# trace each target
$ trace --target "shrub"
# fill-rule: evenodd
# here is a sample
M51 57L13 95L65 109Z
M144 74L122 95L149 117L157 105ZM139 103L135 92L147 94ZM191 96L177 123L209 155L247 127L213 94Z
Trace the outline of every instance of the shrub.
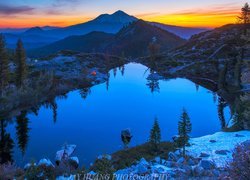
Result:
M233 153L233 161L228 165L227 169L229 173L229 179L238 179L245 180L249 179L250 175L250 140L248 140L241 144L236 147Z
M20 169L18 168L14 165L10 163L8 163L0 165L0 179L20 179L18 178L22 179L23 177L24 172Z

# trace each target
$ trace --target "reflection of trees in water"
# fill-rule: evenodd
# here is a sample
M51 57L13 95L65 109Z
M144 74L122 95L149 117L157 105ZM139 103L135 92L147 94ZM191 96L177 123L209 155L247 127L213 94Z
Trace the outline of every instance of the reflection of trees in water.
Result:
M117 73L117 68L115 68L114 67L113 72L114 77L116 77Z
M120 65L119 69L121 72L122 76L124 76L125 72L125 65L121 66Z
M26 150L29 138L29 136L28 134L30 130L29 126L28 128L29 123L29 119L27 117L27 113L26 111L22 111L20 115L16 117L16 131L18 143L18 147L19 147L23 155L24 155Z
M2 164L7 162L11 162L13 161L12 157L14 145L14 141L11 138L10 134L6 132L6 130L7 122L4 120L0 120L0 128L1 132L0 137L0 163Z
M199 86L196 82L195 84L196 92L200 91L199 90Z
M107 92L109 90L110 78L110 73L108 71L107 75L106 86L106 87Z
M147 81L147 84L146 84L149 88L151 92L152 93L156 92L160 92L160 88L158 79L153 77L151 79L150 77ZM154 71L150 70L150 75L153 75L154 73Z
M85 87L80 89L79 90L80 95L84 100L88 97L87 96L91 94L91 88L89 87Z
M45 102L44 105L47 109L51 109L53 113L53 122L56 123L57 119L57 111L58 107L56 101L56 97L51 100Z

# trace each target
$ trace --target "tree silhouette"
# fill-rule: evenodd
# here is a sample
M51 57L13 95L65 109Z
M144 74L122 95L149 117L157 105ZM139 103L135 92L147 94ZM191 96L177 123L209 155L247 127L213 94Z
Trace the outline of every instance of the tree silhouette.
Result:
M91 90L90 87L84 87L86 88L81 88L79 91L79 92L81 96L84 100L88 97L87 96L91 94Z
M121 68L121 73L123 77L125 73L125 66L124 64Z
M158 145L160 144L161 140L161 134L160 127L158 121L158 120L159 119L155 118L153 126L150 132L149 142L157 149L158 149Z
M1 33L0 36L0 89L2 93L2 89L7 85L8 85L9 81L9 76L10 78L9 74L10 72L9 67L8 56L6 50L4 37Z
M110 73L108 71L107 76L106 85L106 89L108 92L109 88L110 78Z
M116 77L117 73L117 68L115 68L114 67L113 72L114 77Z
M7 124L4 120L0 120L0 132L1 130L0 137L0 164L2 164L7 162L11 162L13 161L12 157L14 145L14 141L11 138L10 134L8 133L6 133L6 129Z
M246 25L250 23L250 8L248 3L244 3L246 4L241 8L241 13L239 17L238 15L238 19L240 23L244 24L244 34L248 33L247 32L247 27Z
M57 121L57 109L58 107L55 99L51 102L51 106L53 113L53 122L56 123Z
M29 122L29 119L27 117L27 113L26 111L22 111L20 115L16 117L16 129L18 144L18 146L24 156L26 150L29 138L28 132L29 134L30 128L28 126Z
M128 146L133 136L132 137L130 129L126 129L122 131L121 134L121 138L124 145L124 147L125 149L129 147Z
M181 148L182 146L183 152L183 157L185 157L185 148L188 143L189 137L190 131L191 133L192 127L191 122L188 114L186 110L184 108L179 122L178 123L178 133L179 137L178 142L180 146Z
M149 88L151 92L152 93L156 92L160 92L160 90L159 81L157 79L151 78L152 79L148 79L147 84L146 84Z
M16 52L15 57L16 55L16 61L17 65L16 72L16 81L18 86L22 86L24 80L26 79L27 73L26 56L22 41L19 39L17 43Z

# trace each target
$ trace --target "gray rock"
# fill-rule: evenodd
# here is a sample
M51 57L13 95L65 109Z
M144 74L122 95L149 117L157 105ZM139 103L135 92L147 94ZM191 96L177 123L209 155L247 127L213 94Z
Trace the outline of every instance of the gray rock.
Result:
M192 166L196 164L194 160L190 158L190 160L189 158L187 162L189 166Z
M148 166L142 165L144 164L139 164L136 169L136 173L139 174L145 174L149 173L149 171L147 167Z
M146 166L149 166L149 163L143 158L142 157L138 164Z
M172 161L166 161L162 164L168 167L174 167L176 163Z
M168 160L171 161L177 161L178 160L178 156L174 153L173 152L169 152L168 155Z
M227 153L231 152L227 150L217 150L216 149L215 154L223 155L227 155Z
M45 166L49 167L50 166L54 167L54 166L50 160L48 159L44 159L46 158L42 159L41 159L38 164L38 166L44 165Z
M216 169L215 168L212 172L214 176L219 177L220 175L220 171Z
M201 153L199 157L203 157L201 158L205 157L209 157L210 155L206 153L202 152Z
M203 159L199 162L198 166L199 166L206 170L210 170L214 168L215 168L215 164L210 160L207 160Z
M182 164L183 163L185 162L185 158L182 157L178 159L177 162L178 163Z
M246 137L244 135L236 134L235 133L235 137Z
M209 142L214 143L218 142L215 140L210 140Z
M154 159L156 163L159 163L160 165L161 161L161 158L159 157L155 157L155 159Z
M202 176L202 175L204 172L204 168L203 168L198 165L193 167L192 168L192 172L193 176Z

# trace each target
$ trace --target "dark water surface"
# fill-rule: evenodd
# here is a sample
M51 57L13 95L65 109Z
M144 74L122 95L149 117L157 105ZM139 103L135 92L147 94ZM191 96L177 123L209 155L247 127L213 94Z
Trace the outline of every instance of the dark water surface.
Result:
M138 64L129 64L125 66L125 71L124 75L118 70L115 77L111 70L108 91L106 83L95 86L91 88L91 92L85 100L80 94L78 90L68 93L66 98L57 98L57 117L55 123L53 119L53 112L51 108L41 107L37 116L31 113L27 115L29 122L28 126L30 129L28 133L29 137L26 149L23 156L17 145L16 129L16 125L15 121L8 126L7 130L15 142L14 155L14 160L21 165L33 159L38 160L42 158L49 158L54 161L56 151L65 143L72 144L76 144L77 148L74 155L78 156L81 164L89 165L98 155L102 154L111 153L122 148L122 143L120 137L121 130L130 128L133 135L131 146L139 145L147 141L155 117L158 117L161 128L162 136L163 140L167 140L177 133L177 125L182 108L185 107L189 114L193 125L192 136L195 137L210 134L220 130L220 122L218 117L216 96L210 91L202 87L198 87L191 81L184 79L173 79L166 81L159 81L159 92L152 93L148 85L147 77L149 73L146 66ZM226 111L226 118L230 117L228 108Z

